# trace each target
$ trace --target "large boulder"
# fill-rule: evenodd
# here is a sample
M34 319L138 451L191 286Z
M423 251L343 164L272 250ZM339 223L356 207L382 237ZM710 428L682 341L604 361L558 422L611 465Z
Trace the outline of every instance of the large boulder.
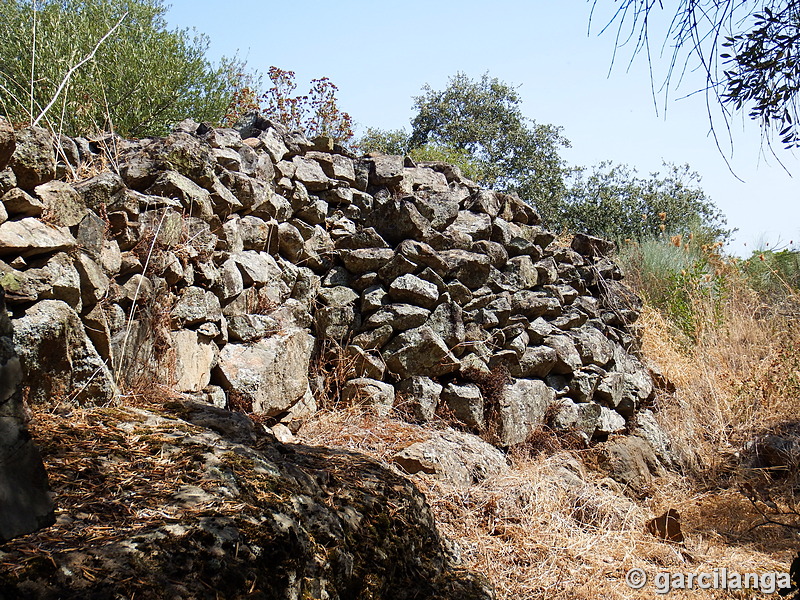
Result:
M26 426L26 419L22 396L22 387L25 382L23 370L12 340L12 325L8 318L1 287L0 290L0 544L14 537L32 532L55 521L53 502L49 494L47 477L38 449L34 444Z
M118 392L111 371L102 359L87 336L80 318L74 310L62 300L43 300L26 310L23 317L12 321L14 329L13 338L29 388L28 400L33 404L40 404L64 401L80 404L100 404L109 402L115 398Z
M171 403L159 413L126 407L95 409L82 420L47 414L48 426L59 433L48 440L49 470L65 492L66 509L58 523L47 531L3 545L3 562L15 567L0 569L0 590L3 598L134 598L138 600L227 598L231 599L370 598L376 600L409 600L413 598L436 598L440 600L490 600L495 596L485 579L456 566L454 554L439 533L428 502L412 482L375 461L353 452L281 443L243 415L195 403ZM104 508L101 529L97 522L97 507ZM75 494L76 476L81 487Z
M229 396L235 394L252 407L252 412L275 416L286 411L299 402L309 393L308 368L315 339L303 329L282 330L273 336L248 345L228 344L221 350L215 376L216 381L225 388Z

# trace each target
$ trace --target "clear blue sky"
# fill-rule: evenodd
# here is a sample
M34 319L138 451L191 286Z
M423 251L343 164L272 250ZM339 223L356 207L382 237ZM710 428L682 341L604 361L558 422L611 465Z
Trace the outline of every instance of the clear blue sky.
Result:
M247 0L173 0L168 16L170 27L193 28L210 36L210 58L237 54L263 73L272 65L296 72L300 90L313 78L328 76L339 88L340 105L363 127L408 128L412 112L412 98L426 82L436 89L445 87L450 76L461 70L475 79L485 72L519 86L524 114L539 122L560 125L573 146L562 154L573 165L589 166L604 160L628 164L644 174L661 169L662 162L687 163L702 176L702 187L727 216L730 226L740 229L728 250L742 256L759 243L786 244L800 241L800 159L780 149L777 154L796 179L787 174L772 155L762 153L758 126L740 117L734 119L732 167L743 183L732 175L711 137L704 95L669 101L665 115L663 96L658 96L658 113L653 101L647 63L641 57L627 70L629 54L623 50L609 76L614 42L613 35L598 36L599 26L587 33L591 3L583 0L486 1L436 1L370 2L361 0L270 2ZM673 98L693 92L703 82L690 75ZM613 0L600 0L605 12L595 15L596 26L609 14ZM666 68L666 60L655 62L658 75Z

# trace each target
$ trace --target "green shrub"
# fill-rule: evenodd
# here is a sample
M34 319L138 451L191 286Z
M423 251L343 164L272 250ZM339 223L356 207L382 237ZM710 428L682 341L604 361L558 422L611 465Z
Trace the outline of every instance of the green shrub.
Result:
M43 122L54 130L73 135L113 129L122 135L131 137L164 134L175 122L191 117L199 121L219 122L225 115L244 65L235 59L224 59L215 67L206 58L208 38L185 30L168 30L165 18L167 8L161 0L49 0L0 0L0 110L15 124L26 124L36 119L56 94L68 71L91 53L101 39L119 23L117 29L98 47L95 56L74 72Z
M764 250L755 251L751 257L742 263L742 268L753 288L764 296L772 300L778 300L792 294L800 293L800 251L788 249L777 251Z
M554 207L553 213L542 215L552 228L586 233L612 239L646 240L664 234L671 236L692 234L696 242L710 244L727 238L732 232L726 228L726 219L699 186L700 178L686 165L680 166L665 164L666 173L652 173L645 177L640 176L630 167L605 162L596 166L588 173L583 169L574 169L564 202Z
M701 333L702 328L719 321L722 306L732 277L731 266L718 252L721 245L699 246L690 239L685 242L681 236L668 237L664 235L622 245L618 260L630 281L647 302L662 313L686 342L696 342Z

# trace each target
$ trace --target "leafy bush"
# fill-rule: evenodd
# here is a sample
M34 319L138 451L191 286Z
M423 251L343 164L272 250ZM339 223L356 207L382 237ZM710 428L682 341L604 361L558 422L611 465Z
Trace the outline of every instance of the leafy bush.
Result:
M552 213L542 215L553 228L586 233L617 240L645 240L666 234L671 235L693 236L696 246L726 239L732 232L725 228L726 219L699 186L700 177L686 165L680 166L665 164L666 174L652 173L646 178L637 176L635 169L606 162L596 165L588 175L584 169L576 169L571 176L572 181L563 203Z
M685 240L679 235L669 237L662 235L624 244L617 258L629 279L648 304L659 310L674 327L676 332L689 342L696 342L705 327L718 322L719 312L734 275L733 265L724 259L719 252L722 243L716 243L710 246L700 246L691 240Z
M778 300L792 294L800 293L800 251L788 249L777 251L764 250L754 252L750 258L743 262L742 267L754 289L772 300Z
M188 117L219 123L225 113L236 85L236 76L245 66L236 59L224 59L215 67L205 57L209 39L185 30L168 30L165 18L167 9L161 0L40 0L36 1L0 0L0 100L0 109L16 124L34 121L55 95L69 70L89 55L103 37L119 25L98 47L95 56L73 72L47 117L54 130L74 135L112 128L126 137L164 134L173 123Z

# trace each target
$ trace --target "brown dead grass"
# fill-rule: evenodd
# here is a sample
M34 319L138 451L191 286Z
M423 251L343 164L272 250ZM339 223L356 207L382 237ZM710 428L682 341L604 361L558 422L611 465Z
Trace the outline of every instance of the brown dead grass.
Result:
M671 337L669 324L660 312L646 306L642 316L643 330L643 353L649 362L656 365L677 388L675 394L662 394L657 401L661 420L682 457L708 480L717 480L729 470L736 452L756 434L798 419L800 390L800 328L797 322L769 311L760 301L757 295L742 285L733 289L721 308L713 312L710 307L697 306L697 310L707 312L702 318L707 324L695 345L686 349Z
M580 465L580 450L530 458L522 454L511 456L511 466L505 473L465 489L421 473L411 477L427 497L443 535L454 542L465 566L487 575L495 586L499 599L633 599L654 597L652 585L635 592L624 583L628 569L641 568L652 577L659 572L708 572L724 567L742 572L786 571L791 560L793 538L777 528L750 529L761 517L743 495L731 490L723 492L699 492L691 479L671 473L660 480L652 496L640 503L629 499L615 482ZM302 442L359 450L391 466L391 457L402 448L433 435L433 429L392 418L378 418L363 406L318 414L298 432ZM686 541L683 546L659 540L646 531L647 521L673 507L679 512ZM697 589L671 593L677 598L740 598L727 592ZM580 479L559 476L562 468L578 472Z

